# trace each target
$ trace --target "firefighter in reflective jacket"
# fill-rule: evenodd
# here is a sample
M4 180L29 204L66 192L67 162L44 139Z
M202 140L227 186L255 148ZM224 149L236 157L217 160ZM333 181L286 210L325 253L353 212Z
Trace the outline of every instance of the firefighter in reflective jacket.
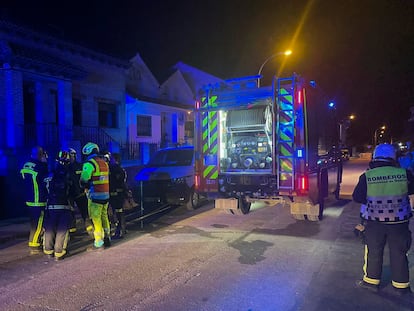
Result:
M109 188L109 170L108 165L102 158L98 156L99 151L99 147L94 143L89 142L83 147L82 152L87 158L86 162L83 164L82 171L80 178L80 185L87 191L88 203L88 209L89 215L92 220L94 228L94 245L87 250L89 251L101 250L105 247L109 247L111 243L110 240L110 224L108 216Z
M41 146L35 146L31 152L31 159L25 163L23 167L20 171L22 177L24 181L26 200L26 205L29 209L30 217L30 231L28 244L31 254L37 254L42 252L41 243L43 231L44 210L46 205L47 197L46 181L45 180L48 176L48 167L46 154Z
M50 258L55 257L56 261L63 259L67 253L66 250L69 240L69 229L72 218L72 207L69 202L73 201L74 192L73 181L68 167L70 160L68 152L63 150L58 153L56 160L56 166L51 177L48 180L48 196L44 225L45 229L44 240L44 253Z
M374 149L373 159L370 164L370 169L360 176L359 181L353 192L353 200L366 206L361 212L361 217L366 220L365 236L366 240L363 271L363 279L357 282L357 286L375 291L379 289L382 271L384 247L387 242L389 248L392 279L392 285L398 294L411 293L410 286L407 253L411 245L411 233L409 229L409 220L412 216L411 208L408 195L414 193L414 178L410 172L397 166L395 148L389 144L380 144Z

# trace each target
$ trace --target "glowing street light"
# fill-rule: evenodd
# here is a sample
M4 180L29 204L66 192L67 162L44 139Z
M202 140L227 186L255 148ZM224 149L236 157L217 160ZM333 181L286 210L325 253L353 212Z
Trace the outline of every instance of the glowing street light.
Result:
M386 129L386 126L384 125L380 127L376 129L375 128L374 135L374 148L377 144L378 136L378 130L381 135L382 138L382 133L383 135Z
M260 67L257 75L260 76L263 69L266 63L272 59L278 56L283 55L288 56L292 54L292 52L291 50L287 50L283 52L280 52L273 54L266 59L262 64ZM260 87L260 77L258 77L257 82L257 87Z
M339 122L339 140L341 145L346 146L346 132L349 128L352 120L353 120L357 117L353 114L350 115L343 119Z

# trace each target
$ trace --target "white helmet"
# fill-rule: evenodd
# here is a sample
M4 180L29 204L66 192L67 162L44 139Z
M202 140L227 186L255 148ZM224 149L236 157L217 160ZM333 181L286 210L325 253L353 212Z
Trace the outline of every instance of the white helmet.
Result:
M106 162L109 163L111 159L111 153L108 151L104 153L103 157Z
M392 145L388 144L379 144L375 149L373 155L373 159L377 161L383 161L396 160L396 151L394 147Z
M95 153L99 153L99 148L97 144L90 142L86 143L82 149L82 154L87 155L89 155Z

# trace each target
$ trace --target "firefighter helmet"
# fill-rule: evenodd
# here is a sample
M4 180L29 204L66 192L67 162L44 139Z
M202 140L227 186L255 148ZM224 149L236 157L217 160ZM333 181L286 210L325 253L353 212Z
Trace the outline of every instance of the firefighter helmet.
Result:
M109 163L111 159L111 153L108 151L104 153L103 157L106 162Z
M71 148L68 148L68 153L71 155L75 155L75 157L77 153L75 149Z
M90 155L94 153L98 153L99 152L99 148L97 144L91 142L87 142L82 149L82 154L86 155Z
M390 144L387 144L383 143L385 144L380 144L377 146L376 147L373 154L373 159L376 161L383 161L396 160L396 151L394 147Z
M59 151L56 159L59 163L63 164L67 164L70 160L69 152L62 150L60 151Z

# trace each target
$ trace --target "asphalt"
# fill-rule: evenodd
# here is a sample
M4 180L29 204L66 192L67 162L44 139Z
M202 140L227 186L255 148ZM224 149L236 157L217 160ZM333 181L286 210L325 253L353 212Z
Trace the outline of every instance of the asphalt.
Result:
M348 310L349 303L354 299L353 294L353 290L349 288L349 284L353 284L362 272L361 262L360 258L362 250L362 240L353 235L353 226L359 222L358 204L354 203L347 204L351 201L351 194L361 172L367 167L368 163L367 159L353 159L352 166L357 165L359 169L351 173L344 168L345 172L340 194L342 199L343 208L338 225L338 235L337 240L332 249L332 253L317 275L314 279L309 289L310 293L315 297L314 306L308 310ZM380 295L362 290L366 293L360 307L353 310L414 310L414 296L406 297L397 297L391 292L390 285L380 290ZM27 239L29 232L29 218L25 217L5 220L0 220L0 250L15 240ZM414 251L410 251L408 254L410 265L410 272L413 272L414 258ZM128 220L139 218L139 213L135 210L128 212ZM337 297L332 301L322 301L317 297ZM338 281L336 285L329 285L332 280L332 275L335 275L335 279ZM336 290L340 289L341 294L327 294L327 292ZM386 278L389 279L390 270L383 271ZM82 220L78 217L78 228L82 228ZM414 220L410 225L412 232L414 229ZM375 306L375 309L363 305L369 302L370 307ZM307 304L312 307L312 302Z
M11 241L24 238L28 238L30 229L30 222L29 217L19 217L21 218L16 218L0 220L0 247L5 244L9 243ZM359 173L348 174L344 174L342 183L341 188L341 198L347 200L353 199L351 196L353 188L357 181L360 174ZM359 165L361 168L361 172L367 166L368 162L366 159L361 159L353 158L353 165ZM132 219L136 220L139 216L139 210L133 210L128 212L127 213L127 220ZM129 176L134 176L139 167L135 167L132 165L125 165L128 172ZM81 230L83 230L82 225L82 221L79 214L77 217L77 227ZM346 170L346 166L344 170Z
M17 218L2 220L0 222L0 246L9 242L15 240L23 238L28 238L30 229L30 222L28 217L20 217L22 218Z

